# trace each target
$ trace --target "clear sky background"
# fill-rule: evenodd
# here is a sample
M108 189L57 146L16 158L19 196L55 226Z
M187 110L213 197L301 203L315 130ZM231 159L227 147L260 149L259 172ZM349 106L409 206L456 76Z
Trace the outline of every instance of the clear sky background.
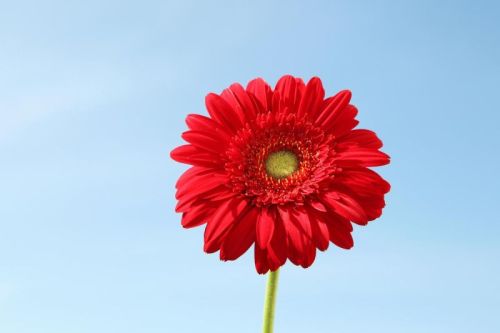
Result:
M282 269L277 308L276 332L349 333L389 333L500 332L499 156L500 88L500 6L497 1L133 1L19 1L1 1L0 20L0 333L260 332L265 277L255 273L252 252L232 264L202 252L203 228L183 230L174 208L174 183L185 167L170 161L169 151L180 143L187 113L205 113L204 97L209 91L219 92L233 82L244 82L260 75L274 85L279 76L289 73L308 79L315 74L323 79L328 95L346 87L353 91L353 103L359 107L361 126L378 132L393 163L379 170L393 185L383 217L355 231L355 246L350 252L330 247L307 271L289 264Z

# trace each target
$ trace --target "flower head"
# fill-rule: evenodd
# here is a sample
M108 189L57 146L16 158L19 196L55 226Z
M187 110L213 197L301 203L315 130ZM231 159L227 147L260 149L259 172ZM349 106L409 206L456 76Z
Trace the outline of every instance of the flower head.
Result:
M189 144L178 147L171 152L171 157L176 161L192 165L177 181L177 212L182 212L182 226L189 228L205 224L204 250L209 253L220 251L221 260L236 260L254 244L256 270L260 273L276 270L288 260L305 268L313 263L317 249L325 251L331 242L346 250L353 246L351 221L362 226L379 217L385 204L384 196L390 189L390 184L368 167L381 166L389 163L389 156L379 150L383 145L374 132L363 129L354 129L359 122L355 119L357 108L350 104L351 92L344 90L326 99L321 80L315 77L306 84L299 78L286 75L279 80L274 90L260 78L250 81L246 89L239 84L233 84L219 95L211 93L205 98L209 117L192 114L185 119L189 129L181 135Z

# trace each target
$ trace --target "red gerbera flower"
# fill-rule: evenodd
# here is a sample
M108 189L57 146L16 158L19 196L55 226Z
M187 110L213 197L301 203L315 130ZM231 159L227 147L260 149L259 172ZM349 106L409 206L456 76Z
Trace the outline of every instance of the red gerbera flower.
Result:
M192 165L180 178L176 184L177 212L182 212L182 226L189 228L205 224L204 249L208 254L220 250L220 260L236 260L254 244L256 269L260 273L276 270L288 260L305 268L313 263L317 250L327 250L330 241L341 248L348 249L353 246L351 222L364 225L380 216L385 203L384 196L390 189L390 184L368 167L380 166L389 163L389 156L379 150L383 145L374 132L363 129L355 129L357 108L350 104L351 93L347 89L325 99L321 79L314 77L306 85L301 79L286 75L279 80L274 90L260 78L250 81L246 89L239 84L233 84L219 95L211 93L206 96L206 106L210 117L192 114L187 116L186 123L190 129L181 135L189 143L172 150L171 157L176 161Z

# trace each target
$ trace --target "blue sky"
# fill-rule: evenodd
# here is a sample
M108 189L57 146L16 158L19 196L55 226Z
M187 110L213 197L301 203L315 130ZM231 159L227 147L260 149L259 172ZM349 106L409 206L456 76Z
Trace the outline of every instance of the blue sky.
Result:
M500 6L492 1L273 1L197 1L3 1L0 16L0 331L6 333L259 332L265 279L255 273L251 252L232 264L202 253L202 228L184 231L174 210L174 183L185 167L170 161L168 151L181 143L180 134L185 128L184 117L189 113L204 113L204 95L259 76L273 83L286 72L306 78L320 75L329 94L348 87L360 112L361 127L374 129L384 141L393 163L379 170L393 185L383 218L355 230L355 247L349 251L332 248L320 254L310 270L287 265L282 270L277 308L276 332L382 332L387 333L500 332L499 241L499 166Z

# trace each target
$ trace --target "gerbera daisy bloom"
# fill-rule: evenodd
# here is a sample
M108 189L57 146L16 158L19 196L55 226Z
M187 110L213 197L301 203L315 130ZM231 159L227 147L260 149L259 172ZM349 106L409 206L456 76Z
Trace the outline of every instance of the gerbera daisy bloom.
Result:
M189 228L206 224L204 236L204 250L208 253L220 251L220 260L236 260L254 244L255 267L258 273L274 272L288 260L307 269L315 261L316 250L325 251L330 242L346 250L353 246L351 221L362 226L379 217L385 204L383 195L391 189L389 183L369 168L389 164L389 156L379 150L383 144L373 131L354 128L358 125L356 107L350 104L351 92L344 90L327 99L320 79L314 76L306 85L302 79L287 75L278 81L274 90L261 78L251 80L245 88L236 82L219 94L210 93L205 97L209 117L190 113L185 120L189 129L181 137L189 143L172 150L171 157L176 161L192 165L180 178L176 184L177 212L182 212L182 226Z

